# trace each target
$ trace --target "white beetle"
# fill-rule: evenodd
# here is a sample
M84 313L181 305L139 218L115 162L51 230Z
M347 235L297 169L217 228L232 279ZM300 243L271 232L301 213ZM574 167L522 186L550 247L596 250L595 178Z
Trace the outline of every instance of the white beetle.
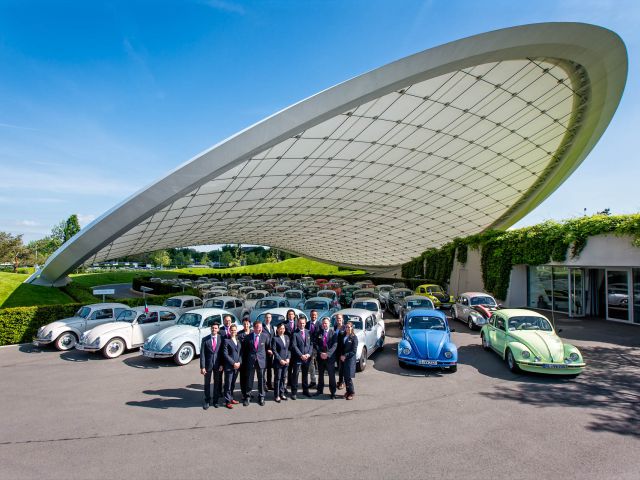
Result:
M107 358L118 358L125 350L140 347L148 337L164 329L174 325L181 313L178 308L162 306L140 306L121 312L115 322L105 323L85 332L81 337L75 349L91 352L102 351L103 356Z
M355 333L358 339L358 346L356 354L358 359L356 366L357 371L363 371L366 367L368 357L378 349L383 347L385 339L385 330L384 321L377 319L375 313L368 310L356 308L347 308L335 312L331 317L331 325L335 326L335 319L338 314L343 314L344 324L352 322Z

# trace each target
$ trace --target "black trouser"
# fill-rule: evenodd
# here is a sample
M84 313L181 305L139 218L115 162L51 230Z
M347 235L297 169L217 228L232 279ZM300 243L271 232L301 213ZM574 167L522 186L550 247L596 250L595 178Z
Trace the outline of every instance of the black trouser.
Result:
M249 398L253 389L254 381L255 374L257 374L258 384L258 392L259 398L264 399L265 395L265 382L264 373L265 369L260 367L256 359L252 364L248 365L247 372L247 376L246 391L245 398Z
M339 357L337 357L336 360L336 370L338 373L338 384L344 383L345 379L344 375L343 368L344 363L341 361Z
M248 375L248 360L243 357L241 365L239 369L240 387L243 399L249 396L250 392L247 391Z
M318 358L317 356L318 366L318 372L317 391L322 394L324 387L324 375L326 370L329 377L329 388L331 395L335 395L336 391L335 364L335 359L329 358L324 360L320 358L320 352L318 352Z
M273 385L273 367L274 369L273 360L273 356L268 354L267 353L266 368L266 379L267 385Z
M291 389L292 394L297 394L298 388L298 375L301 370L302 373L302 380L301 378L303 392L308 394L309 386L309 370L311 363L311 358L309 358L307 362L298 361L293 365L293 369Z
M290 389L291 388L293 381L293 368L294 366L292 362L289 363L287 370L287 385Z
M286 392L285 383L288 367L287 365L280 365L277 359L274 363L274 378L275 382L274 387L274 394L275 398L284 396Z
M346 394L355 394L355 389L353 381L353 377L351 375L351 370L352 372L351 366L347 363L342 363L342 369L341 373L343 376L346 387Z
M238 370L231 368L233 369L225 369L224 374L224 398L226 403L229 404L233 399L233 395L238 374Z
M219 368L215 368L212 370L207 370L204 376L204 392L205 400L209 403L217 403L219 399L222 394L222 372L219 371ZM214 385L213 390L213 397L211 397L211 384L212 374L213 376Z

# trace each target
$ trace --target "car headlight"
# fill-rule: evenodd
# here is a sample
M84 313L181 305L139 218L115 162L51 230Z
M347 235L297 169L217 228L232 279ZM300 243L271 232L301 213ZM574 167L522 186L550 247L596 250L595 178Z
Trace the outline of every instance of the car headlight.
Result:
M402 348L401 352L403 355L407 355L411 354L411 349L409 347L406 347Z
M100 343L100 337L96 337L90 344L90 346L94 346L94 347L99 345Z
M171 352L172 350L172 342L168 342L161 350L161 352Z
M521 352L521 356L526 359L530 358L531 355L530 352L525 350Z
M452 358L453 354L451 353L453 352L447 351L444 352L444 357L448 359Z
M579 355L577 353L573 352L569 355L569 359L571 362L575 362L579 360Z
M51 329L44 337L40 337L48 340L52 338L53 332Z

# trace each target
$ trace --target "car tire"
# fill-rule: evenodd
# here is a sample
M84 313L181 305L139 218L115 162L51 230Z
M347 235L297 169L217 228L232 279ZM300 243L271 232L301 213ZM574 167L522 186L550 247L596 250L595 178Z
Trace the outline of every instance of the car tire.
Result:
M366 368L367 360L367 352L366 348L363 348L361 355L356 366L356 370L359 372L363 372Z
M182 366L186 365L192 361L195 356L195 347L190 342L184 342L179 348L176 353L173 357L174 361L177 365Z
M513 354L510 349L507 349L505 356L505 361L507 365L507 366L512 373L520 373L521 371L517 364L513 355Z
M481 335L481 340L483 349L488 351L491 348L489 342L484 334Z
M457 320L456 312L454 307L452 306L450 310L451 320Z
M474 330L474 325L473 321L471 317L469 317L467 323L468 328L472 331Z
M54 342L55 348L59 351L67 351L73 349L77 343L78 339L75 333L70 331L66 331L59 335Z
M398 365L399 363L400 368L405 369L409 368L407 363L400 360L398 360Z
M109 340L102 349L102 354L105 358L110 359L114 359L120 356L125 351L126 345L123 339L118 337Z
M380 339L379 349L383 349L384 348L385 338L385 333L383 333Z

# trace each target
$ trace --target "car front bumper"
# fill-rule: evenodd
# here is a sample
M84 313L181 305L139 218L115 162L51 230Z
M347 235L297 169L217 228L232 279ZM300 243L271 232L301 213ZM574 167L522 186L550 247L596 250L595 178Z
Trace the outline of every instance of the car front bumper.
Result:
M77 350L89 352L96 352L98 351L102 348L98 346L92 346L81 344L76 344L75 347Z
M37 347L49 345L53 343L53 340L51 339L43 339L35 338L32 340L32 344Z
M432 360L428 359L418 359L410 357L406 357L398 355L398 360L405 363L409 365L413 365L418 367L431 368L446 368L453 367L457 365L457 361Z
M524 371L538 373L554 375L574 375L582 373L587 364L584 363L574 363L570 364L560 363L542 363L520 362L516 362L520 369Z
M142 347L140 350L143 356L150 358L169 358L173 356L174 355L173 353L159 352L146 350Z

